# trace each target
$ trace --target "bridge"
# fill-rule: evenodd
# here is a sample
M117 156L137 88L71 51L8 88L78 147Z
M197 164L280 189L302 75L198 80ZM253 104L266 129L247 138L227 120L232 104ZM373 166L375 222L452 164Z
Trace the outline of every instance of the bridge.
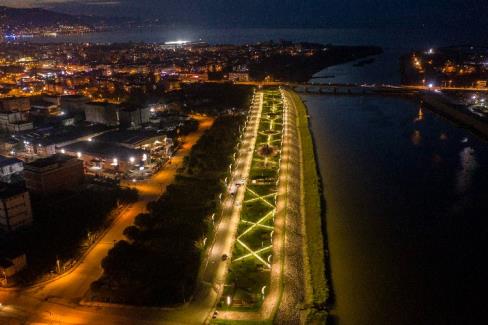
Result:
M236 84L259 86L285 86L290 88L299 93L305 93L331 95L363 95L386 94L393 94L397 95L406 94L415 94L427 91L438 92L442 91L449 92L484 92L488 93L488 88L460 87L439 87L424 85L409 85L369 84L335 84L329 83L325 84L313 83L301 83L279 82L256 82L251 81L247 82L236 82Z
M387 94L411 94L418 93L421 89L400 86L378 85L367 85L345 84L319 84L308 83L304 84L288 84L288 87L292 88L295 92L302 93L320 94L329 95L364 95Z

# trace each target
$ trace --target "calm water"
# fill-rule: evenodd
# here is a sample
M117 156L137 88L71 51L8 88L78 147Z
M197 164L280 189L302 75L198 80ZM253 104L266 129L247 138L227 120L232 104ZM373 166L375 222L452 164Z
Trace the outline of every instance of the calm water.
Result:
M383 29L326 28L320 29L244 29L240 28L228 29L200 29L184 28L176 29L163 26L149 29L135 29L127 31L122 31L76 35L71 35L54 37L43 37L30 39L35 42L158 42L156 43L180 39L194 41L202 40L214 44L220 44L224 43L237 44L252 43L271 40L277 41L282 40L315 42L349 45L377 45L387 48L404 49L436 47L437 46L471 42L487 41L486 37L482 36L479 31L467 31L468 25L461 29L456 26L451 29L436 30L432 29L414 28L402 29L390 27Z
M316 139L320 168L324 182L327 211L326 215L328 232L333 286L336 298L334 314L339 325L379 324L477 324L485 303L477 297L484 298L487 269L483 263L487 255L488 215L488 145L461 129L425 110L419 121L419 103L405 99L388 97L342 97L304 96L310 111L313 132Z

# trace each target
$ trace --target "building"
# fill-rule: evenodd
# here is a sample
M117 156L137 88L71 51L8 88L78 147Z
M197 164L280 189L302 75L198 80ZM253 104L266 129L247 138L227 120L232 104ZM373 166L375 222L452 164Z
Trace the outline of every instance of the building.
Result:
M55 102L50 100L46 100L46 98L41 98L43 99L37 99L32 101L32 111L38 112L38 114L45 115L58 114L60 111L60 106L59 104ZM53 97L48 97L51 98Z
M4 135L0 135L0 154L7 155L11 155L15 153L15 149L16 147L19 143L19 141L11 136Z
M138 129L140 130L128 130L107 132L93 140L104 143L109 143L133 149L141 149L149 154L150 161L156 162L159 160L167 158L173 153L174 145L173 140L167 137L165 133L164 133L153 130Z
M139 168L144 166L149 157L147 153L142 150L129 148L125 146L95 140L93 141L83 141L71 144L64 147L60 150L68 155L78 158L82 160L87 171L94 174L111 173L124 173L134 168Z
M12 158L3 156L0 155L0 181L5 182L10 182L12 176L18 174L20 174L23 170L23 162L20 160L16 158Z
M33 129L33 124L31 120L29 122L28 113L16 111L0 111L0 130L11 133L16 133L24 131Z
M476 87L479 88L487 88L488 81L486 80L477 80L476 83Z
M70 95L66 96L62 96L60 102L61 106L61 110L69 114L76 114L84 112L85 106L89 101L87 97L79 95Z
M90 102L85 105L84 109L85 113L85 118L87 122L102 124L108 126L118 126L120 120L119 115L121 106L105 102Z
M150 116L151 112L149 106L144 108L125 108L121 110L119 114L120 120L119 122L121 126L130 128L139 127L150 122Z
M87 141L110 130L110 129L102 125L95 124L97 125L85 125L69 126L65 127L61 126L52 126L30 132L25 132L5 138L7 140L15 140L19 143L23 144L23 150L19 150L17 153L29 159L39 158L54 155L58 150L60 148L69 144L81 141ZM6 152L7 155L12 154L12 149ZM11 148L13 146L7 146L6 149Z
M0 183L0 229L8 232L24 226L30 225L32 222L32 213L29 192L22 186L3 183Z
M14 254L4 254L0 253L0 284L6 285L9 278L13 276L19 272L27 266L27 262L26 255L22 253Z
M91 122L108 126L120 126L128 128L133 127L140 127L141 125L149 123L150 117L150 107L125 107L118 105L105 102L91 102L86 104L85 105L85 117L87 122Z
M239 82L247 82L250 80L249 73L247 72L230 72L228 76L228 78L230 81Z
M84 183L84 173L83 162L75 157L59 154L57 154L46 158L39 159L31 163L25 164L23 173L27 189L30 191L37 193L46 194L75 189Z
M10 97L12 98L8 98L0 99L0 111L5 112L27 112L31 109L30 101L28 97Z

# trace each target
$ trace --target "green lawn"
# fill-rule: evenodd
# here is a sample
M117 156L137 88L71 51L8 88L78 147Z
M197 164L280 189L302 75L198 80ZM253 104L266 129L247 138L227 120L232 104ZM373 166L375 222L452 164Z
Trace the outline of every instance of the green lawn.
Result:
M269 286L270 278L270 266L268 259L272 251L271 234L274 226L273 222L275 206L276 184L279 176L278 172L281 141L282 136L283 106L278 92L266 91L261 119L258 129L257 141L246 190L236 242L233 252L233 260L230 267L226 285L220 306L222 310L254 311L259 310L263 300L262 290L264 286ZM275 151L272 156L262 156L258 151L265 145L272 147ZM228 307L225 301L228 295L232 297L232 305ZM254 322L243 322L243 324L254 324ZM220 324L227 324L220 322L214 322Z

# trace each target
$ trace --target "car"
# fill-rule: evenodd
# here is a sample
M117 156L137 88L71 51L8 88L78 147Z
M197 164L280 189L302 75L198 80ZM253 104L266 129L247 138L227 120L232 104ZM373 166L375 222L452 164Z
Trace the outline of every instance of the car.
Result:
M242 178L236 182L236 185L240 186L245 184L246 183L246 179L244 178Z
M223 254L222 257L222 261L226 261L228 259L228 255L227 254Z

